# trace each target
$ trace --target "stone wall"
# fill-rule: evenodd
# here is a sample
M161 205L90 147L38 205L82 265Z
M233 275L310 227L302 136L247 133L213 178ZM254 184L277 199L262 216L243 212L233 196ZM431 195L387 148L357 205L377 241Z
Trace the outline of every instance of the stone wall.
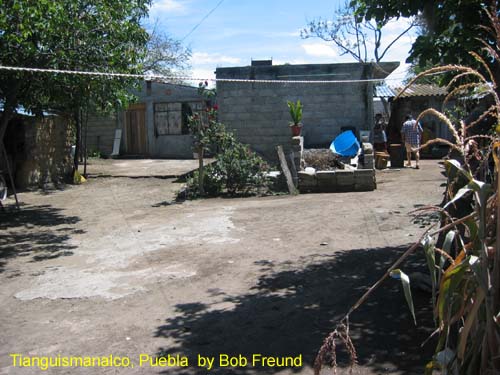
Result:
M42 188L55 186L68 180L71 176L73 164L71 156L71 148L73 136L72 127L67 119L57 116L47 116L41 119L25 116L21 121L17 121L10 131L7 139L9 143L9 138L14 142L7 148L13 161L16 187L21 188L37 187Z
M303 104L303 125L304 147L309 148L328 147L332 140L340 133L342 128L351 127L357 131L372 129L373 105L373 96L372 83L365 82L302 84L288 84L232 82L218 82L217 90L220 120L236 133L240 141L249 145L268 160L276 160L275 145L283 145L286 154L291 149L291 132L288 125L290 120L287 101L295 101L300 99ZM302 80L361 80L381 74L375 72L371 64L353 64L279 65L275 66L255 66L228 68L216 68L217 79ZM397 67L398 63L383 63L387 75Z

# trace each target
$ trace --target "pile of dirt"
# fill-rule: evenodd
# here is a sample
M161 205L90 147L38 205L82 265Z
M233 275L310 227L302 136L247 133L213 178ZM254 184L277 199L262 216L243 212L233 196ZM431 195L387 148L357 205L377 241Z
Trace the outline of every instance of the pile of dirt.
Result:
M317 170L322 170L324 171L340 169L344 169L344 164L340 161L336 155L332 153L329 149L305 149L303 153L303 157L305 162L305 167L311 167Z

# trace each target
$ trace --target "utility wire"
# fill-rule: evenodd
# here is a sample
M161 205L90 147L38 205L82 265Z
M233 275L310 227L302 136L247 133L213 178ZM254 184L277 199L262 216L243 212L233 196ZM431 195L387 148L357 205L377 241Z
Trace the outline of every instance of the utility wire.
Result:
M215 7L211 10L194 26L181 40L181 42L183 41L195 31L211 14L224 2L224 0L220 0Z
M196 81L200 82L204 81L217 82L259 83L282 84L327 84L350 83L370 83L383 82L387 80L391 80L391 78L371 79L359 79L337 80L283 80L241 79L209 78L184 77L149 74L130 74L124 73L102 72L81 71L73 70L47 69L5 66L0 66L0 70L13 71L23 71L37 73L68 74L73 75L80 75L95 76L107 78L132 78L148 80L156 80L168 82L189 81ZM392 78L392 80L400 80L397 78Z

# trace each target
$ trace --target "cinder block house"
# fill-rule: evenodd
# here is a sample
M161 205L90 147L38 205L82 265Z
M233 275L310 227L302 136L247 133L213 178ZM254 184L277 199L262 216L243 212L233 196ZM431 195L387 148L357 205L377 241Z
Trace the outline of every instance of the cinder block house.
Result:
M371 130L373 126L373 82L366 80L375 79L383 79L399 66L399 62L390 62L377 64L367 63L284 65L272 65L272 61L252 61L252 66L216 68L217 84L217 100L220 120L236 133L240 141L249 145L268 160L276 160L275 146L282 144L285 150L291 148L291 133L288 125L290 118L286 101L295 101L300 99L303 104L303 127L304 145L309 148L318 147L328 147L332 140L343 130L352 128L358 135L360 130ZM310 83L289 83L285 81L314 81ZM251 82L264 79L270 82Z
M189 115L203 107L203 98L198 93L197 87L150 81L144 81L140 90L133 93L138 97L137 102L129 106L126 111L120 111L111 116L99 116L95 114L90 115L88 120L87 149L91 151L97 151L103 155L111 155L115 136L117 129L121 129L121 138L120 155L139 157L164 158L192 158L192 138L189 132L187 121Z

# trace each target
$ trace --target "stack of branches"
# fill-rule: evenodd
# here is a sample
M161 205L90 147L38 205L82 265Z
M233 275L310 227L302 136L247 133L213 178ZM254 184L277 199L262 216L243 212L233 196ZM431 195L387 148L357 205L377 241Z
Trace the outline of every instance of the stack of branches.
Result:
M303 153L304 163L305 161L305 167L311 167L317 170L325 171L339 169L344 169L344 164L340 161L338 156L334 154L328 149L305 149Z

